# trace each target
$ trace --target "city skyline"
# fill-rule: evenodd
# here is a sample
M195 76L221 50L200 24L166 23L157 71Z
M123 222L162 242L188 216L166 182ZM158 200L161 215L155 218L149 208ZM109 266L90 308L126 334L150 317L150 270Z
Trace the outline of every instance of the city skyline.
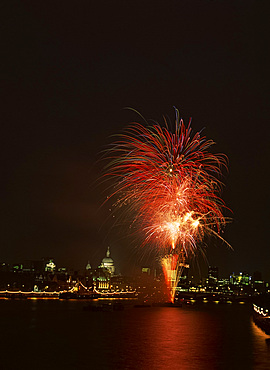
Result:
M114 275L123 275L120 270L115 268L115 262L118 266L118 262L111 258L109 258L110 262L106 264L106 257L108 257L108 248L99 263L95 265L91 264L89 260L82 266L77 269L72 266L66 266L52 257L43 257L34 261L33 259L8 263L0 260L0 271L20 272L40 272L42 271L52 273L63 273L67 274L72 273L84 273L88 270L96 270L100 268L110 271ZM212 276L217 280L227 279L229 280L233 277L248 276L250 280L258 280L269 283L264 277L261 272L257 270L255 271L240 270L230 271L228 275L224 275L220 274L220 266L212 266L208 265L203 274L201 275L199 280L193 276L193 271L188 264L187 270L186 268L181 275L179 282L179 285L183 276L193 282L198 283ZM131 277L139 274L146 273L153 276L159 271L159 274L162 275L162 267L157 261L156 264L148 265L142 264L137 270L130 271L130 274L123 274ZM113 266L113 270L111 270L111 266ZM109 251L109 257L111 254Z
M97 264L109 244L112 248L116 260L128 269L139 267L141 258L148 260L155 257L141 246L140 240L121 232L121 226L112 229L113 222L103 223L109 216L108 207L101 207L107 194L98 182L101 172L99 161L100 153L110 143L109 136L119 132L129 123L135 120L142 123L139 116L124 107L131 107L137 110L146 118L161 122L163 113L174 120L174 105L187 123L190 116L195 133L205 127L203 133L217 143L212 150L227 154L229 161L229 171L224 180L225 184L223 195L227 205L232 211L233 222L226 227L224 238L233 246L233 251L220 244L210 243L207 249L207 263L200 259L199 266L218 265L223 274L236 270L261 271L266 280L270 280L267 201L268 197L266 176L269 159L268 88L266 51L267 39L265 12L262 5L249 0L243 4L232 2L198 2L191 4L174 3L170 6L157 5L154 10L145 4L143 11L135 4L107 9L105 15L102 6L85 4L78 9L66 3L64 13L61 5L50 6L33 4L4 5L7 15L4 21L4 98L1 109L3 120L2 128L3 172L1 187L2 200L1 231L1 261L23 260L50 254L67 265L81 266L85 260Z

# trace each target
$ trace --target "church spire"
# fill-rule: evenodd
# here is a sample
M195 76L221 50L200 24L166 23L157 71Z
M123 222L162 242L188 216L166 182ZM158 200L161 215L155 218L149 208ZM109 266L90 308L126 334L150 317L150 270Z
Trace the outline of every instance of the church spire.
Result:
M108 247L106 254L107 257L110 257L110 253L109 246Z

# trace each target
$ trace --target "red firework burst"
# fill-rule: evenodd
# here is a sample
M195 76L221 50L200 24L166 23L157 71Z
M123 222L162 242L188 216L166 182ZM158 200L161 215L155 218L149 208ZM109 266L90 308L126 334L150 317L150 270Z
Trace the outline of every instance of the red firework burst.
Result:
M219 196L222 186L220 181L222 167L226 167L226 157L222 155L215 155L209 152L209 148L214 144L213 140L208 140L198 132L192 136L190 121L186 128L182 119L178 120L178 114L175 123L175 129L172 133L165 127L155 124L145 127L137 123L131 124L123 135L119 135L119 140L114 143L109 151L110 162L106 168L106 176L112 177L116 180L114 191L110 196L118 198L114 205L119 207L124 206L126 211L134 215L134 219L146 233L146 240L164 250L184 248L187 256L196 251L196 242L202 240L205 232L219 234L222 226L226 223L223 214L224 203Z
M120 207L133 216L133 221L137 223L145 233L145 244L155 246L162 257L183 254L187 257L196 253L197 244L203 240L206 233L215 235L221 238L220 232L226 221L223 215L224 203L220 198L222 169L227 167L226 156L219 154L213 155L208 149L215 143L211 140L207 140L199 131L192 136L191 120L186 128L177 111L174 132L168 131L167 124L163 127L156 123L146 126L136 123L131 124L112 146L108 152L109 162L106 168L106 176L115 179L114 190L110 197L116 197L115 206ZM163 267L168 265L168 258L163 261ZM169 261L180 261L175 256ZM177 273L178 268L174 267Z

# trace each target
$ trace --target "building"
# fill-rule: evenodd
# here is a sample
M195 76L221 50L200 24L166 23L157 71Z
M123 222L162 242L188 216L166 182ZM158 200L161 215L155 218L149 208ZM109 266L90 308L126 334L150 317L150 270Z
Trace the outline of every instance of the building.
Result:
M262 293L266 292L267 284L263 281L261 272L257 271L255 271L253 275L253 287L255 292L258 293Z
M49 258L44 261L45 263L45 272L51 272L51 273L56 271L56 265L53 259L51 258Z
M109 246L106 253L106 257L103 258L101 263L99 267L101 268L105 268L106 269L110 272L111 276L113 276L115 272L115 268L113 259L110 257L110 253Z
M210 283L217 283L218 281L219 276L218 275L218 267L214 266L215 267L209 266L208 273L208 278Z
M100 264L97 269L93 269L91 266L89 260L85 268L84 278L84 282L87 287L89 287L92 285L93 289L96 289L100 291L104 291L111 290L112 286L111 285L111 278L116 275L115 274L115 268L113 259L110 256L110 251L109 246L106 253L106 255L102 260Z
M234 273L231 275L230 276L230 283L233 285L239 285L243 286L244 285L246 286L251 285L252 280L252 276L249 273L245 272L239 272L239 274L238 275Z

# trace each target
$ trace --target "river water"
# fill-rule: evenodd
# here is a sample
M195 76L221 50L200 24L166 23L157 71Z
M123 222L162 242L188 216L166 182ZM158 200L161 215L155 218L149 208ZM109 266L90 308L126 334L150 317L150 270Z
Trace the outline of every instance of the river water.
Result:
M134 308L132 301L126 302L124 311L100 312L86 311L82 308L88 304L84 301L43 300L39 299L19 300L0 299L0 328L1 332L0 363L0 370L21 369L71 369L75 370L86 369L139 369L179 369L183 370L226 369L270 369L270 338L261 332L254 324L251 317L251 306L247 304L222 304L208 303L181 308L164 307Z

